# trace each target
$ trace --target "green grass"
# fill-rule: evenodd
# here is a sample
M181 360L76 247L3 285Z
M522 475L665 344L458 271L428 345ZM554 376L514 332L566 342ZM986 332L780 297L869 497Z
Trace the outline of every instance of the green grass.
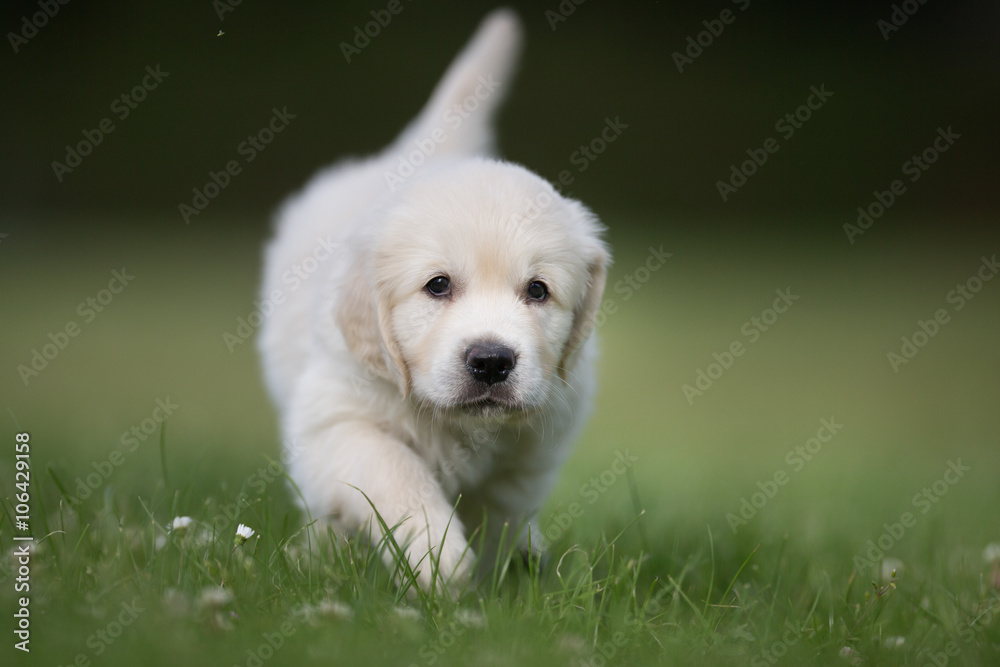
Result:
M299 511L277 458L274 416L261 389L254 350L247 345L230 355L220 339L254 299L258 241L189 230L192 238L179 239L174 231L138 245L110 237L81 258L74 238L48 239L47 252L17 254L12 243L42 243L27 232L4 239L2 278L24 287L0 293L5 320L3 451L13 452L14 432L31 432L32 500L31 655L14 652L10 633L0 654L29 664L190 664L585 665L644 664L851 665L845 646L867 665L996 664L1000 659L1000 571L981 557L986 544L1000 541L997 385L1000 284L988 284L901 373L892 373L884 353L939 307L951 286L971 274L988 245L915 241L904 249L867 235L859 247L848 246L834 223L830 240L787 247L737 238L670 238L651 231L616 235L613 284L642 263L646 246L663 244L674 256L602 326L601 392L592 421L541 516L550 554L544 570L502 565L455 600L415 589L410 572L384 567L379 554L393 545L339 539ZM138 278L26 388L13 370L122 264ZM802 298L691 406L679 388L740 335L740 326L789 285ZM0 458L0 546L12 549L13 453ZM131 452L120 439L167 397L180 407ZM830 417L845 426L800 466L787 459ZM16 607L14 560L0 561L0 607L8 620ZM772 495L735 531L727 518L764 486ZM117 450L122 459L85 499L75 489ZM863 564L868 540L892 542L882 558ZM245 545L233 544L238 522L257 531ZM623 475L613 467L617 451L636 459ZM196 521L184 532L166 530L175 515ZM123 615L130 622L111 643L103 640ZM957 460L970 469L956 479L945 471ZM928 488L936 500L928 506L913 497ZM768 485L783 470L787 483Z
M905 538L907 551L924 555L906 563L891 586L877 572L853 570L852 555L864 536L819 550L804 539L748 528L737 534L675 527L635 511L627 496L613 501L622 518L605 518L596 526L586 514L550 546L550 561L542 572L502 566L484 583L466 590L458 601L416 590L404 565L394 573L380 563L379 554L393 544L366 549L355 539L341 540L324 529L304 527L302 515L292 509L282 483L264 491L167 485L161 477L146 481L147 490L132 496L106 488L77 506L58 494L55 470L41 473L33 492L46 499L33 516L37 534L46 533L32 559L33 659L67 665L79 654L116 664L129 661L157 664L186 660L201 664L253 664L249 651L277 644L280 663L477 664L720 664L749 663L839 664L842 647L849 646L872 664L922 664L952 640L960 651L960 664L994 664L1000 597L975 549L957 549L946 526L919 526ZM123 602L143 610L115 641L106 643L99 631L114 633ZM169 532L170 518L187 511L197 521L185 531ZM258 533L242 546L233 543L237 521L253 527ZM12 532L5 520L3 539ZM877 594L872 579L885 587Z

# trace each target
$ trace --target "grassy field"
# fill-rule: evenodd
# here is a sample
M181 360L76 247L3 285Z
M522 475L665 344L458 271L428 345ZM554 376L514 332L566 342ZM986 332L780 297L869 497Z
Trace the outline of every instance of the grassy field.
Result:
M593 418L542 516L550 558L544 571L499 567L492 578L453 601L399 587L376 554L307 526L281 473L274 414L264 394L252 340L229 350L222 338L253 310L263 225L241 234L139 220L107 229L88 219L56 236L39 227L11 225L0 249L3 390L0 539L0 610L13 630L21 596L30 596L30 655L14 650L15 634L5 633L2 664L187 664L572 665L665 664L994 665L1000 663L1000 564L983 551L1000 540L999 280L972 282L1000 242L908 233L886 220L850 245L835 219L807 242L733 232L677 237L660 221L622 234L608 215L616 258L602 326L601 391ZM31 434L30 593L17 592L15 442L17 432ZM17 371L55 339L65 343L35 376ZM642 271L651 246L673 256L654 272ZM886 354L907 354L901 337L924 343L895 368ZM133 276L119 292L103 297L115 270ZM256 530L249 542L234 543L237 522ZM186 530L166 530L177 515L195 519Z

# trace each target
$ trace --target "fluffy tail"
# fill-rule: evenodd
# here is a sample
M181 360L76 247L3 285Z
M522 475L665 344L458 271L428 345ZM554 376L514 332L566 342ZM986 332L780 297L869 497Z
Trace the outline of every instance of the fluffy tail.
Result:
M467 46L452 63L420 113L402 133L389 149L394 152L410 151L421 145L429 147L428 141L433 142L435 153L464 155L491 154L493 147L493 117L511 85L522 42L522 28L518 16L510 9L499 9L489 14L482 22Z

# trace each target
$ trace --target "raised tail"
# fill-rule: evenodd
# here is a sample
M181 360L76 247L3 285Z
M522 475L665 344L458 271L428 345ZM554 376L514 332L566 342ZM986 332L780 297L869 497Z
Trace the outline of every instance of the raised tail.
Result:
M522 42L522 27L518 16L510 9L500 9L492 12L484 19L466 47L451 64L420 113L388 149L393 152L404 152L431 145L428 141L433 142L434 152L439 154L484 155L492 153L494 141L493 118L511 85Z

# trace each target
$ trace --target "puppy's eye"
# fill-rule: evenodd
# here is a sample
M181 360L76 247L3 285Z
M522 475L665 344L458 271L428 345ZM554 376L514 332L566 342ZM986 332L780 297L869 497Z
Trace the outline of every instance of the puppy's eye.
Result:
M528 299L532 301L543 302L547 299L549 293L547 287L543 282L537 281L533 281L529 283L526 291Z
M436 276L429 281L425 286L425 289L431 294L435 296L447 296L450 292L450 280L445 276Z

